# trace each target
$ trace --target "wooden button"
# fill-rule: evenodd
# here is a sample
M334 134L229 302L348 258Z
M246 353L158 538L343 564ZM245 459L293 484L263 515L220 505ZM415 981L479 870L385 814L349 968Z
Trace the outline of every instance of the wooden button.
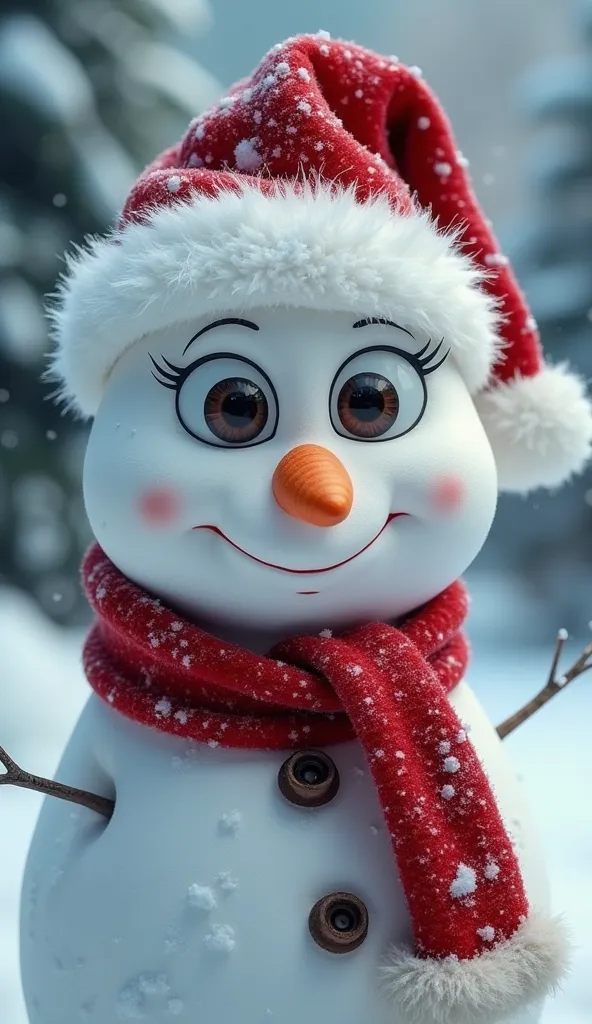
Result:
M321 750L305 750L296 752L287 759L281 767L278 776L279 788L286 799L293 804L303 807L319 807L331 801L338 792L340 782L338 770L332 759Z
M351 952L360 946L367 936L369 922L367 909L363 901L351 893L337 892L325 896L314 905L309 916L309 928L313 939L321 947L331 953L340 954Z

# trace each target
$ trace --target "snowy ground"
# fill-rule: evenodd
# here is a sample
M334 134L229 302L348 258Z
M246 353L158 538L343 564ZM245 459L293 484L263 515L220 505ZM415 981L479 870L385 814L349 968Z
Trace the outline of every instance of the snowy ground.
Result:
M589 1024L592 1016L592 930L589 917L592 906L592 817L589 794L592 771L592 678L585 676L506 741L526 786L546 846L556 908L564 912L571 924L577 946L573 972L560 995L547 1006L543 1024ZM31 609L26 599L15 593L0 591L0 742L25 767L40 774L52 773L65 739L85 699L86 691L79 667L80 633L58 633ZM34 794L8 788L0 790L0 1024L26 1024L18 978L17 937L17 912L20 877L39 802ZM517 708L541 686L549 664L549 651L537 648L504 650L500 645L476 641L471 681L495 722Z

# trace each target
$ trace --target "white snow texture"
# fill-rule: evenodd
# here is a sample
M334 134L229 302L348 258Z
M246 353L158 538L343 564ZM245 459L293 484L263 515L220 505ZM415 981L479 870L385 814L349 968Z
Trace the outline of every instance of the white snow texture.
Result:
M592 995L589 966L592 961L592 933L589 926L589 908L592 904L592 878L589 867L589 852L592 847L592 819L583 811L588 805L588 780L592 773L592 755L587 728L592 715L592 691L585 683L574 686L507 740L517 770L525 776L526 792L541 832L548 859L555 911L564 913L572 931L575 948L572 973L554 1000L547 1001L542 1024L589 1024ZM64 743L87 696L79 666L81 633L55 631L21 594L0 590L0 741L23 766L41 774L52 774ZM0 789L0 833L3 839L0 879L0 1001L2 1024L27 1024L19 983L17 930L20 877L40 801L37 795L8 787ZM500 721L539 689L548 669L549 650L494 650L476 639L471 681L494 721ZM219 936L211 955L228 955L232 946L232 935L214 928L214 918L211 931ZM137 993L127 993L128 1001L142 997L149 979L141 977ZM181 1012L171 995L170 1014Z

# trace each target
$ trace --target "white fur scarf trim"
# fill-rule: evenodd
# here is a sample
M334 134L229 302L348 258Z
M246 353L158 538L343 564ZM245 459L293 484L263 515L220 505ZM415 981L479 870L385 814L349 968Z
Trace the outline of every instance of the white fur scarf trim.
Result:
M561 919L533 913L513 937L469 961L450 957L443 960L419 959L406 949L393 949L379 973L384 994L396 1011L396 1020L404 1024L498 1024L529 1004L539 1002L559 985L566 972L570 946L567 931Z

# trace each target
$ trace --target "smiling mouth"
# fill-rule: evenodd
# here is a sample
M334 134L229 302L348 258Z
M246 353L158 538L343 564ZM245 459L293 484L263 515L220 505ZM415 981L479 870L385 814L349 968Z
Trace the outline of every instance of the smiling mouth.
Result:
M407 515L407 513L390 513L380 530L367 544L353 555L337 563L323 568L305 569L294 569L266 561L253 555L234 542L218 527L208 524L193 527L192 530L204 530L209 531L217 535L242 554L259 564L276 570L295 575L311 575L325 573L341 567L351 562L367 551L380 537L393 520Z

